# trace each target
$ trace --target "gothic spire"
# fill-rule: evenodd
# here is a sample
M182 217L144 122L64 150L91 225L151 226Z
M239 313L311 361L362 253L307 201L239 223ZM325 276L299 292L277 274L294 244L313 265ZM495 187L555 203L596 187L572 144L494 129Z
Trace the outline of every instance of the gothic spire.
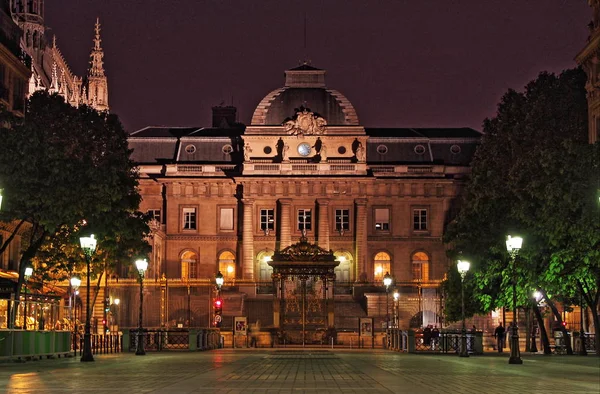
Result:
M101 41L100 34L101 28L99 18L96 19L95 29L94 46L91 52L90 57L90 67L88 71L88 76L104 77L103 58L104 54L101 45Z

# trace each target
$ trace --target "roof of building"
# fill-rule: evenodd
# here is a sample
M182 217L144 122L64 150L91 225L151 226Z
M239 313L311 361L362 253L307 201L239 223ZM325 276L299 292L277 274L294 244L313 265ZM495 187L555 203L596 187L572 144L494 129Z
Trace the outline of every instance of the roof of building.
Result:
M372 137L383 137L426 138L480 138L482 133L474 129L466 127L460 128L371 128L367 127L365 130L366 134Z

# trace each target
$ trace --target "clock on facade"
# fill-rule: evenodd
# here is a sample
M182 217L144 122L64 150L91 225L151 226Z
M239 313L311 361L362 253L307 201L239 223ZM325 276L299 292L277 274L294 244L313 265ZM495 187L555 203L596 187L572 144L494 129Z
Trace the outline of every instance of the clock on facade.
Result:
M306 143L302 143L298 145L297 149L298 153L302 156L308 156L311 152L311 148L310 144Z

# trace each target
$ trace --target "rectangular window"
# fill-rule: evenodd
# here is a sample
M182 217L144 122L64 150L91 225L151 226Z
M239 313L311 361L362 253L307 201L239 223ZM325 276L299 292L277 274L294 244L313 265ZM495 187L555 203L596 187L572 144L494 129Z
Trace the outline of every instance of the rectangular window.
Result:
M234 230L234 209L232 208L221 208L220 211L220 230L227 230L229 231Z
M264 231L268 230L270 231L274 230L274 209L261 209L260 212L260 229Z
M390 213L389 209L385 208L381 208L379 209L375 209L375 230L378 231L389 231L389 223Z
M335 212L335 229L338 231L348 231L349 229L349 212L351 212L347 209L336 209Z
M312 221L311 210L309 209L299 209L298 212L298 230L303 230L310 231L312 228Z
M159 209L149 209L148 212L149 216L150 214L151 219L157 220L160 224L161 220L161 210Z
M197 221L196 216L196 208L183 208L183 229L186 230L195 230Z
M427 209L414 209L413 212L413 230L421 231L425 231L428 229L427 222Z

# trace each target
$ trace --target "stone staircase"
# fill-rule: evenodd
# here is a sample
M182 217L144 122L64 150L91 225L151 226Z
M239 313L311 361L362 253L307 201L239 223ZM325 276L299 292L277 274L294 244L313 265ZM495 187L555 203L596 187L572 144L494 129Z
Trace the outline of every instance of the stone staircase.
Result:
M92 282L91 285L90 293L91 313L90 320L93 333L103 334L103 325L102 321L104 317L104 305L105 289L102 285L96 292L96 288ZM83 325L86 320L86 314L87 310L86 303L86 287L83 282L82 285L79 289L79 295L82 304L81 315L78 319Z

